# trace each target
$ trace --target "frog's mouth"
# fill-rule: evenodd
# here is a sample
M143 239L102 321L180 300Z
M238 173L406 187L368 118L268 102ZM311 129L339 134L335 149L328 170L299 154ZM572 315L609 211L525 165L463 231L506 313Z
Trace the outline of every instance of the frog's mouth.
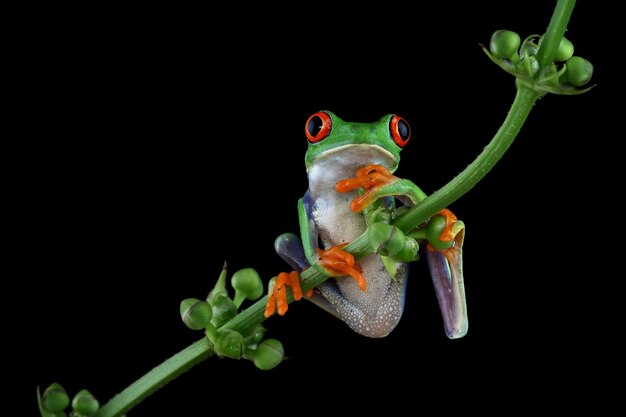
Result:
M337 181L355 176L357 169L369 164L374 164L381 165L393 172L398 167L398 160L392 153L377 145L367 144L349 144L334 148L319 154L310 166L308 170L309 179L314 181L319 180L323 182L332 181Z

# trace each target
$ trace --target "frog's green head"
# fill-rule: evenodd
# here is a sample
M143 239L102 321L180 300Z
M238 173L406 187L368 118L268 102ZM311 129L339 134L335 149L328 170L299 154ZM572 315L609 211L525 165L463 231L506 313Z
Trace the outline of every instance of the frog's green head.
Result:
M333 158L334 160L352 164L357 166L361 164L376 163L386 167L393 173L398 166L400 158L400 152L410 139L410 127L404 119L395 115L388 115L372 123L365 123L345 122L329 111L319 111L309 118L305 126L305 132L309 143L305 158L307 172L313 164L332 156L341 158Z

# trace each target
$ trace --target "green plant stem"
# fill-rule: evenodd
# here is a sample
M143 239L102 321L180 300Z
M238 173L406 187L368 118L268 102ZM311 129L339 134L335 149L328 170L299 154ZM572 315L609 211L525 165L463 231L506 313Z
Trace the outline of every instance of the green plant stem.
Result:
M212 356L214 352L210 343L206 338L204 338L194 343L154 368L114 397L96 412L92 417L117 417L127 412L147 397L169 382L199 363Z
M267 296L265 296L254 304L239 314L234 318L222 327L243 332L250 331L260 323L265 320L264 314L265 306L267 302ZM314 266L304 271L300 274L302 290L305 290L316 287L330 277L318 266ZM357 260L370 253L375 249L369 239L366 232L350 243L343 249L354 255ZM287 300L290 304L293 300L292 293L288 291Z
M557 51L565 32L576 2L576 0L559 0L552 15L551 20L542 41L536 56L538 62L542 68L552 64L556 55Z
M471 189L488 173L511 145L529 114L535 102L542 94L535 91L517 82L517 94L506 119L490 143L476 159L472 164L467 167L464 171L443 187L416 206L410 209L391 224L406 232L428 219L433 214L449 205ZM570 19L576 0L559 0L553 14L549 25L537 54L537 58L541 67L551 65L553 61Z
M112 399L92 417L117 417L123 414L164 385L186 371L214 354L212 345L207 338L203 338L167 360L146 374ZM265 296L224 325L222 328L232 329L244 333L253 329L266 319L264 315L265 306L267 302L267 296ZM320 267L314 267L306 270L301 275L303 289L313 288L329 278ZM354 255L357 259L373 251L367 234L363 234L344 248ZM291 292L288 292L288 302L292 303L293 299Z
M417 205L396 220L395 225L403 230L412 229L464 194L480 181L503 155L515 138L540 94L518 83L517 94L505 121L492 140L475 161L449 183ZM171 380L213 354L212 346L207 339L203 338L166 361L145 375L112 399L93 416L96 417L118 417ZM250 331L265 320L264 312L268 297L264 296L227 323L223 327L244 333ZM376 250L366 232L344 248L358 259ZM304 290L318 286L329 277L316 265L301 273L302 286ZM293 300L291 292L288 292L287 300L290 304Z
M510 146L530 113L537 98L543 95L517 82L516 96L506 119L489 144L472 164L450 182L394 221L395 226L406 232L414 228L450 204L470 190L489 172ZM167 383L186 371L214 354L212 344L204 337L167 360L146 374L104 405L93 417L118 417L131 409L137 404ZM559 0L537 55L539 63L543 66L551 64L558 48L575 4L575 0ZM252 329L265 320L264 313L267 295L232 319L224 327L244 332ZM358 259L376 250L365 233L344 248ZM303 289L313 288L329 278L320 267L314 266L304 271L301 275ZM287 302L293 301L290 291Z
M494 166L510 146L523 125L535 102L541 94L518 83L515 99L504 122L492 140L479 156L462 172L446 185L406 212L392 223L406 233L429 218L435 213L446 207L473 188Z

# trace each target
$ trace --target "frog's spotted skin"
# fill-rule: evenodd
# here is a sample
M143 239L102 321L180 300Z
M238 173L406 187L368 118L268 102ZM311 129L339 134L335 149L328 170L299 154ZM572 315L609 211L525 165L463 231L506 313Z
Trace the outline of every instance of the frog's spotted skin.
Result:
M339 150L334 149L317 157L315 163L309 168L309 192L305 202L305 206L318 231L318 235L325 249L352 241L366 230L365 220L362 214L353 212L350 208L350 201L359 195L356 191L338 193L334 188L338 181L353 176L357 169L372 162L390 168L396 165L392 155L377 145L353 145ZM373 254L358 261L367 284L367 290L362 292L354 280L348 277L340 277L335 280L330 280L318 287L321 293L335 308L339 317L355 331L363 335L373 337L383 337L389 334L396 326L401 317L403 311L406 280L404 273L398 274L397 281L392 279L378 255Z
M400 271L397 281L389 281L387 272L377 265L379 276L370 274L370 265L379 263L374 254L359 261L363 269L363 273L368 281L368 288L376 284L379 288L373 291L368 290L354 297L359 289L355 282L347 278L340 278L335 282L329 280L318 287L319 291L332 305L336 309L339 316L351 329L362 335L370 337L385 337L395 328L401 318L404 306L407 265L403 264L404 271ZM347 290L344 294L340 288ZM338 283L344 283L341 287ZM357 287L349 289L345 287Z

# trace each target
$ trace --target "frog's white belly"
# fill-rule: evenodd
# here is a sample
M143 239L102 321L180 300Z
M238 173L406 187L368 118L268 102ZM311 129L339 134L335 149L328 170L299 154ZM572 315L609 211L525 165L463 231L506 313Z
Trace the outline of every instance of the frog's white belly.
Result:
M367 291L362 291L351 277L338 277L335 283L331 281L318 287L323 295L333 304L342 320L358 333L372 337L383 337L393 330L399 321L403 311L405 287L404 269L397 274L397 280L392 279L377 253L358 260L367 285ZM311 195L314 202L311 215L313 220L318 228L322 244L326 248L350 242L362 234L366 229L366 224L362 214L353 212L350 208L350 202L358 195L356 191L341 194L335 190L336 181L352 177L359 167L372 163L388 166L392 164L384 152L373 152L363 147L357 147L332 154L315 162L309 169L309 183Z
M365 218L359 213L354 213L350 208L351 200L359 194L353 191L345 193L334 192L326 193L315 200L313 215L313 219L318 226L321 232L321 237L326 248L344 243L350 242L362 234L366 228Z

